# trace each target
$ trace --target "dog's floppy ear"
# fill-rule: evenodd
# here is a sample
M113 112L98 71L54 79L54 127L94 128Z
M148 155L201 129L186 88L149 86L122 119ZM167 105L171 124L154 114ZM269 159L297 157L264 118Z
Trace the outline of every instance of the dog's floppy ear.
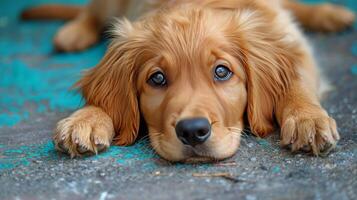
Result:
M274 111L279 99L290 87L291 80L295 78L296 76L294 69L294 64L288 54L284 49L280 48L272 50L268 48L259 47L248 50L247 61L245 64L245 71L247 75L247 85L248 97L247 114L250 127L253 133L261 137L265 137L267 134L272 132L274 128Z
M140 114L137 99L136 78L136 73L137 59L140 52L140 44L136 41L131 40L122 34L127 34L129 33L121 31L121 38L114 40L112 44L104 57L98 65L85 73L81 80L77 84L88 104L97 106L101 108L112 118L116 134L114 140L116 145L129 145L133 143L137 137L140 121Z
M302 56L299 46L296 42L287 39L285 34L271 24L267 19L263 19L255 14L249 14L245 13L245 21L241 21L230 36L233 37L235 51L242 63L247 77L247 85L248 97L247 114L250 127L253 133L258 136L263 137L272 132L274 128L274 113L276 105L281 97L289 90L292 80L297 79L297 62Z

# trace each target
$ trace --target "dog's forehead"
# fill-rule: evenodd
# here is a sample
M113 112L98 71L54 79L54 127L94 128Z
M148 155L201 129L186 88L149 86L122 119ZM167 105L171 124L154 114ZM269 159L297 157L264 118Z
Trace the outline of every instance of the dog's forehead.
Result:
M212 27L209 17L206 16L205 11L201 10L193 10L183 13L177 13L171 14L165 18L161 18L155 22L151 21L154 25L149 27L150 37L150 47L153 51L154 55L161 56L171 64L178 63L194 64L201 60L207 60L215 50L227 45L227 41L224 37L223 31L218 28Z
M141 72L146 71L142 74L150 74L152 68L159 67L170 76L187 74L186 78L193 76L202 76L210 77L213 64L219 59L229 60L235 62L232 50L232 44L226 36L227 27L230 25L227 16L219 17L214 17L211 9L190 9L188 10L180 10L177 12L169 12L158 14L146 19L144 23L140 23L135 32L136 40L141 41L140 43L145 52L149 52L146 57L140 56L145 67L140 68Z

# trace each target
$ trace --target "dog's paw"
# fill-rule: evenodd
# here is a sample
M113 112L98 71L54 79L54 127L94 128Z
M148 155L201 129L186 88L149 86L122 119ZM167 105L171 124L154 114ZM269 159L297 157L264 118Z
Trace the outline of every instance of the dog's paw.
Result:
M62 120L58 123L53 137L56 149L62 152L70 154L71 158L87 154L96 154L108 148L109 147L114 135L114 130L111 118L98 108L92 107L86 107L76 112L69 117Z
M355 20L355 14L351 11L343 7L326 3L324 4L318 5L315 7L316 9L311 20L313 24L314 29L318 31L327 32L336 32L341 31L347 28L348 27L352 26Z
M99 38L99 34L97 28L95 28L90 25L80 21L72 21L67 24L60 29L55 36L53 42L55 47L57 51L71 52L80 51L86 49L91 46L98 42Z
M281 130L281 146L291 146L291 150L294 152L299 150L311 152L315 155L319 155L324 156L328 154L332 149L334 149L340 137L338 133L335 120L331 118L325 114L317 114L310 118L305 115L301 116L297 115L292 115L287 118L283 124Z

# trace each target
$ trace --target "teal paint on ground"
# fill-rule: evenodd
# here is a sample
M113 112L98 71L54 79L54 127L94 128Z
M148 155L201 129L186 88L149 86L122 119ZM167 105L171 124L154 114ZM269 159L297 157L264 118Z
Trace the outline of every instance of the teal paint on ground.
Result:
M144 141L128 147L112 146L106 151L94 156L83 157L84 160L97 160L97 161L110 159L114 159L114 162L120 166L125 167L135 166L143 171L153 171L165 166L170 168L174 168L178 170L190 169L194 166L198 171L202 170L206 170L210 167L215 166L212 164L202 164L196 165L179 163L174 165L162 160L161 159L150 146L149 141ZM52 140L44 143L35 145L26 145L15 147L10 147L3 145L0 146L1 151L0 154L0 170L12 170L18 167L25 167L30 165L37 160L46 161L66 159L70 159L71 158L67 155L59 153L55 150Z
M357 63L355 66L354 64L351 68L351 72L353 75L357 75Z
M48 142L43 144L33 145L26 145L15 147L8 147L4 145L3 144L0 148L3 150L0 152L0 171L3 170L10 170L20 166L28 166L32 163L31 162L36 160L45 158L48 160L57 160L59 159L58 154L54 149L54 144L50 141Z
M271 147L271 145L267 140L263 139L257 139L258 144L264 147Z
M352 54L355 56L357 56L357 41L356 41L354 42L353 43L351 49Z
M116 163L123 166L130 166L136 164L138 163L136 162L146 162L142 165L139 165L141 169L147 171L151 171L159 167L156 163L155 161L159 160L160 158L155 152L150 145L148 141L143 141L141 142L137 142L135 145L126 147L115 146L111 146L107 151L92 157L88 157L85 159L93 160L112 159L114 158Z
M280 166L274 166L272 170L273 173L279 173L281 170Z
M75 109L79 107L84 103L79 93L70 89L79 78L82 70L86 69L90 66L94 66L100 59L104 51L105 43L85 52L78 54L78 58L73 57L73 55L60 55L52 56L54 60L36 63L34 67L26 63L22 60L15 60L8 62L3 62L0 59L0 74L6 75L0 81L0 92L7 95L3 95L0 99L0 111L3 113L8 113L9 118L4 114L0 115L0 125L12 126L23 120L27 119L31 110L28 109L29 105L35 106L36 112L39 113L51 111L62 111ZM66 63L73 66L69 68L57 67L53 68L52 66L60 65ZM82 61L85 57L86 59Z
M27 7L44 3L49 1L41 0L20 1L15 3L11 0L2 0L0 8L0 95L0 126L14 126L20 122L28 119L32 114L53 111L60 111L73 110L84 104L80 95L75 91L70 90L71 86L78 80L82 71L96 65L103 55L106 48L106 43L99 44L95 47L80 53L64 54L53 54L52 40L53 36L57 30L64 23L56 22L21 22L18 18L20 11ZM71 0L64 3L69 4L82 4L87 2L83 0Z
M0 126L2 125L13 126L20 122L21 120L21 116L17 114L12 113L10 114L0 114Z
M93 157L89 157L88 159L93 159L112 158L117 158L118 162L122 162L119 160L129 160L134 158L137 159L141 160L158 158L151 147L145 145L147 144L137 144L132 146L126 147L114 146L110 147L107 151Z
M26 145L15 147L10 147L3 145L0 146L1 150L0 155L0 170L9 170L14 169L17 167L30 165L32 161L39 160L51 160L66 159L70 159L68 155L58 153L55 149L52 140L42 144L34 145ZM128 147L124 147L114 146L110 147L107 151L95 156L84 157L83 159L91 160L114 159L116 163L126 166L132 165L138 162L150 161L154 161L159 159L159 157L152 149L147 142L142 142ZM148 162L140 167L144 170L152 170L158 167L154 162Z

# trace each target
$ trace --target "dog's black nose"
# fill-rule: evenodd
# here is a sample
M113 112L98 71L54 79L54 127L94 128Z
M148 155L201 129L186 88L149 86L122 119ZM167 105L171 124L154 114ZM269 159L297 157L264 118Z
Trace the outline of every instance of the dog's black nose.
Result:
M177 123L175 128L177 136L184 144L194 146L198 144L200 144L206 141L209 137L211 133L211 126L209 122L206 118L190 118L192 119L187 119L181 120Z

